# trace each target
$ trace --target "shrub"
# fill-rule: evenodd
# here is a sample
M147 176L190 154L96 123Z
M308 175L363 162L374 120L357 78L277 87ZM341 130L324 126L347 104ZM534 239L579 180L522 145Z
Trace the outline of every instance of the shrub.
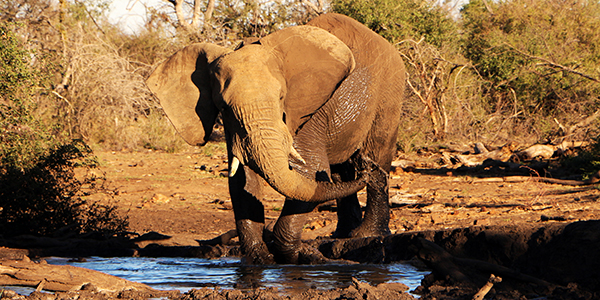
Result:
M463 10L464 26L465 32L463 43L465 56L472 60L478 71L488 83L488 99L493 111L521 111L527 117L538 116L545 117L550 116L558 118L562 122L589 115L600 107L600 71L597 67L600 63L600 3L593 1L516 0L495 2L487 0L487 5L481 0L472 0Z
M15 34L16 24L0 22L0 191L0 231L3 235L32 234L51 234L66 226L70 232L79 233L94 231L112 233L124 230L127 224L125 220L117 216L114 207L84 201L85 189L97 189L97 178L93 176L84 176L82 180L75 177L75 169L81 166L91 168L95 166L91 150L81 141L67 139L54 133L60 129L59 123L51 123L52 119L41 121L36 113L38 101L47 90L44 86L46 78L33 69L33 61L44 67L43 55L26 50Z
M0 22L0 149L0 173L4 172L5 166L23 169L33 165L38 156L45 154L48 148L57 143L57 138L51 134L54 129L36 118L33 113L37 107L34 100L36 87L43 85L44 77L30 66L31 57L36 54L25 50L19 41L14 32L18 24Z
M392 43L396 43L406 39L413 39L418 40L422 37L429 43L439 48L450 43L457 38L456 31L457 30L456 23L448 17L447 12L432 2L421 0L333 0L331 4L332 11L347 15L357 20L387 39Z
M107 235L123 232L127 226L127 220L119 216L116 211L116 207L86 201L84 197L91 192L97 191L103 179L91 174L85 175L81 180L75 177L75 168L82 168L90 169L96 167L97 163L91 155L91 149L79 140L72 143L61 145L50 150L48 155L39 158L36 164L25 169L6 167L4 173L0 175L0 232L5 236L14 236L22 234L50 235L59 233L63 235L68 233L77 234L97 232Z

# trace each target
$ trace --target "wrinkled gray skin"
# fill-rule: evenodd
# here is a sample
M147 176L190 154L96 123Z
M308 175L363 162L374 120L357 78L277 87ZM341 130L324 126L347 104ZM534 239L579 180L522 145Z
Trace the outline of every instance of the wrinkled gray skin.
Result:
M404 65L397 51L384 39L353 19L338 14L326 14L316 18L306 25L284 29L233 51L211 44L195 44L183 49L157 68L146 83L159 99L170 120L187 142L193 145L203 145L210 135L217 115L221 112L225 129L230 169L236 160L242 163L237 171L230 170L229 186L238 232L247 263L262 264L275 263L315 263L324 259L301 243L300 237L306 214L321 202L337 199L338 217L337 237L363 237L389 234L388 173L394 152L405 81ZM264 181L286 197L282 212L273 229L273 242L268 245L263 241L264 209L260 201ZM367 185L367 208L363 216L355 193Z

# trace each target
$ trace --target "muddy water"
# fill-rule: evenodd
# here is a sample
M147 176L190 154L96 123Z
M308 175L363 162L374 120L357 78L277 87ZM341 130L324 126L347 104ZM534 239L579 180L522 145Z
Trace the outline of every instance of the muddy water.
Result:
M420 270L408 264L399 263L380 265L305 265L241 266L239 258L225 258L214 260L187 258L158 258L128 257L108 258L92 257L83 262L70 262L64 258L47 258L47 263L61 265L66 264L96 270L130 280L145 283L157 289L168 290L176 289L184 292L193 288L206 287L214 287L244 289L249 289L259 287L273 287L290 292L307 289L313 287L319 289L344 288L349 286L353 277L373 285L386 282L402 282L414 290L428 271Z

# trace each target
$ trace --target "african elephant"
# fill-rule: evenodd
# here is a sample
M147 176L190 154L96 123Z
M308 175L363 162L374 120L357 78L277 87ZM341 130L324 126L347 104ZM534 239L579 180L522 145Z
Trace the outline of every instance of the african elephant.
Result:
M389 234L388 173L394 153L405 82L405 70L401 57L392 45L360 23L346 16L331 13L317 17L306 25L283 29L251 43L245 43L233 51L213 44L201 43L186 47L158 66L146 82L157 97L171 122L186 141L193 145L204 145L211 134L216 117L221 113L226 137L230 171L229 186L238 233L247 262L259 264L279 262L296 263L314 260L313 251L299 241L305 220L303 216L321 202L338 199L338 225L335 235L341 237L353 236L357 237ZM281 214L273 229L273 242L268 245L263 241L264 209L260 201L263 180L286 198ZM356 192L367 186L367 207L363 218Z

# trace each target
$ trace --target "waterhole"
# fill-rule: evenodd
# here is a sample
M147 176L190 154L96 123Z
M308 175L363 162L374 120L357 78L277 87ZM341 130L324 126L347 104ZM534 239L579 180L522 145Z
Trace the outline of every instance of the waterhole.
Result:
M246 290L261 287L274 287L281 291L301 291L311 288L322 289L345 288L351 285L351 281L353 277L360 281L375 285L382 283L400 282L406 284L412 291L418 286L423 278L429 271L419 269L409 264L403 263L381 264L365 264L345 265L341 264L319 265L282 265L252 266L242 265L239 258L204 259L196 258L159 258L137 257L114 257L110 258L96 257L87 258L80 262L74 262L67 258L51 257L45 259L49 264L62 265L70 265L95 270L133 281L140 282L160 290L178 290L182 292L186 292L194 288L209 287L232 288ZM9 289L28 296L34 289L21 287L0 287Z
M239 258L204 259L194 258L166 258L124 257L106 258L96 257L88 258L83 262L72 262L65 258L58 258L54 257L45 259L49 264L77 266L103 272L129 280L144 283L156 289L167 290L175 289L185 292L193 288L208 287L214 287L244 289L251 289L259 287L275 287L281 290L304 290L309 288L326 289L349 287L352 277L372 285L388 282L400 282L409 286L410 290L414 290L420 283L421 279L429 272L404 263L385 264L327 265L288 265L250 266L242 265Z

